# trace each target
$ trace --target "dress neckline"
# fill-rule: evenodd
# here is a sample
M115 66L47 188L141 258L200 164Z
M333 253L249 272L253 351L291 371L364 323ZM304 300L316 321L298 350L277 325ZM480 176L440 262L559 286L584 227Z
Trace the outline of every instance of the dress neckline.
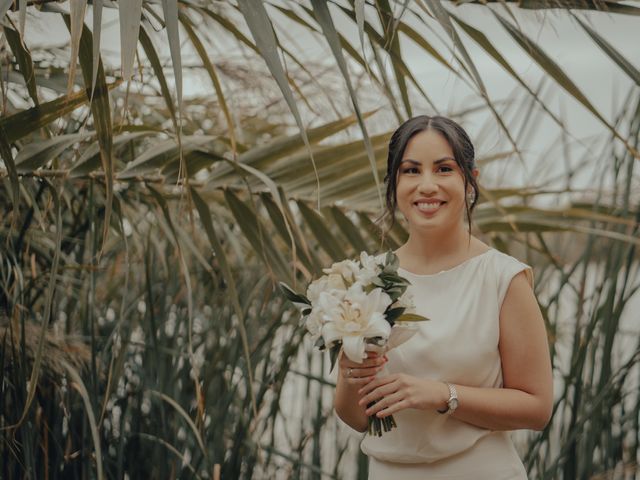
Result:
M436 273L430 274L421 274L415 273L405 269L402 267L398 267L398 270L417 278L426 278L435 277L442 274L452 272L459 269L475 260L484 256L491 251L495 249L492 247L477 255L473 256L454 266L450 268Z

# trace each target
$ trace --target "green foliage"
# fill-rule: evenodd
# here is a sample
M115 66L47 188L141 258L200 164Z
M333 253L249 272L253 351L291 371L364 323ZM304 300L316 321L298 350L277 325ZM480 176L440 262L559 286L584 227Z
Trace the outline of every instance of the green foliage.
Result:
M292 285L284 294L301 304L308 299L290 296L332 262L367 252L395 250L408 236L401 221L383 236L375 220L380 212L379 177L385 173L386 147L392 126L419 109L436 110L405 57L400 39L413 41L434 64L477 93L477 103L447 113L463 123L482 111L490 118L483 130L501 128L506 141L477 163L481 166L521 158L538 126L536 114L548 117L558 126L562 156L571 157L571 132L539 91L482 32L464 21L455 5L437 1L324 4L274 5L244 0L235 7L219 2L113 2L127 18L121 48L125 75L102 62L99 20L91 30L64 10L69 2L41 2L41 11L29 10L48 19L62 14L72 36L71 65L80 64L82 77L57 59L60 51L31 48L25 2L0 2L7 48L2 50L0 141L0 382L0 478L215 478L218 471L223 478L366 478L366 464L333 418L331 399L334 386L321 357L306 343L298 312L285 302L277 283ZM505 32L562 92L601 122L610 136L606 150L577 158L577 165L598 168L600 183L585 191L574 188L574 167L558 182L536 178L528 189L483 187L474 218L476 233L501 250L516 254L535 267L537 292L547 323L557 388L553 419L545 431L526 434L520 446L531 478L585 478L633 472L640 445L640 398L636 389L640 359L637 326L627 324L638 297L639 212L637 172L640 100L635 89L613 118L580 90L568 70L519 28L507 5L495 15ZM518 84L521 103L491 100L467 44L470 39L497 61ZM336 63L332 78L325 63L290 50L277 13L326 43ZM590 39L583 46L605 54L637 85L638 68L583 20L577 20ZM637 15L637 7L620 4L526 1L521 8L605 9L618 14ZM182 76L187 69L203 75L213 88L200 96L182 96ZM445 29L445 43L434 43L433 24ZM161 53L165 32L172 62ZM241 52L241 61L218 54L235 50ZM359 43L351 45L347 29L357 30ZM94 18L101 18L100 2L93 2ZM414 320L397 308L398 321ZM386 272L381 284L399 280Z

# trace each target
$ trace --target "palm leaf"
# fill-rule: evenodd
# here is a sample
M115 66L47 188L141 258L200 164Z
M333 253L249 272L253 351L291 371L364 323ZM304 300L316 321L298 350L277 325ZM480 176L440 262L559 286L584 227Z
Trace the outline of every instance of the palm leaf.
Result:
M371 142L358 103L357 97L352 85L346 63L342 53L337 33L326 2L322 0L312 0L311 2L318 22L320 24L341 72L346 83L359 124L363 135L363 139L370 165L376 187L379 190L380 181L378 175L375 159ZM380 203L382 206L382 198L380 195Z
M70 23L71 45L70 64L67 87L67 95L71 93L73 88L76 72L78 53L87 3L87 0L70 0Z
M4 27L4 31L9 45L18 63L20 71L24 79L29 94L33 101L35 106L39 106L36 81L33 63L30 52L27 49L18 32L8 27Z
M119 2L119 17L121 49L121 75L124 80L130 80L133 74L133 69L137 44L141 22L142 0L130 0L123 2Z
M632 64L616 49L603 37L590 27L576 15L572 14L573 17L589 35L594 41L639 87L640 85L640 71Z
M274 30L261 0L239 0L238 5L254 38L256 45L278 85L295 119L300 131L300 134L309 152L309 156L315 172L316 168L306 130L289 86L287 77L285 73L277 53L277 43ZM317 187L318 205L320 202L320 190L319 180L317 180Z

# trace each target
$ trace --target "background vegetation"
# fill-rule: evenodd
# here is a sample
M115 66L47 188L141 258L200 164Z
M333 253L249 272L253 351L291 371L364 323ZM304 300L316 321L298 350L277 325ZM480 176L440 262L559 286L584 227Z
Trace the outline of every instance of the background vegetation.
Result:
M465 5L429 0L413 2L355 1L268 2L243 0L232 3L181 0L109 2L0 0L1 30L0 207L0 478L366 478L366 462L357 452L357 439L345 432L331 412L332 381L322 357L311 351L297 317L276 291L277 280L302 286L332 260L399 246L407 235L401 223L382 239L377 220L388 137L396 124L415 113L443 113L465 123L481 124L476 136L482 172L499 165L538 165L546 157L563 158L564 168L528 177L521 186L487 174L473 228L487 241L535 266L537 293L547 322L556 382L553 422L541 433L518 432L518 447L532 478L635 478L640 440L638 292L638 141L640 129L640 71L589 24L590 15L639 15L633 2L530 2ZM523 9L548 10L571 18L585 33L585 49L610 56L612 66L632 81L622 106L611 114L596 107L571 78L575 74L555 62L518 22ZM411 42L434 67L447 72L470 92L463 105L443 111L414 73L403 42ZM545 76L537 85L511 65L491 36L464 20L464 8L483 9ZM603 126L598 138L577 138L543 92L545 88L577 104ZM518 87L508 96L492 98L470 52L471 44L502 66ZM101 43L103 7L120 28L120 59L112 66L102 60L112 47ZM29 29L53 32L54 18L69 32L65 47L30 45ZM294 46L298 31L318 40L331 55L302 55ZM556 135L541 154L530 149L544 122L551 122ZM484 138L498 130L500 143L488 146ZM593 173L585 186L584 171Z

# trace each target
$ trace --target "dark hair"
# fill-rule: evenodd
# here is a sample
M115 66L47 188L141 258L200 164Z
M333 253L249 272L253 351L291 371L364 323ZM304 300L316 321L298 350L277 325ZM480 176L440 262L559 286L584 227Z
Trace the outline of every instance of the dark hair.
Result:
M456 162L463 173L464 187L465 194L464 199L469 228L471 231L471 214L477 203L479 195L479 187L472 172L475 167L475 150L469 137L462 127L451 119L445 117L420 115L412 118L400 125L391 137L388 149L387 171L384 180L386 187L386 210L382 218L390 216L392 221L387 229L389 232L395 221L395 212L397 205L396 191L398 170L408 143L413 136L423 131L435 131L441 134L447 141L451 147ZM469 204L466 193L469 185L473 188L473 201Z

